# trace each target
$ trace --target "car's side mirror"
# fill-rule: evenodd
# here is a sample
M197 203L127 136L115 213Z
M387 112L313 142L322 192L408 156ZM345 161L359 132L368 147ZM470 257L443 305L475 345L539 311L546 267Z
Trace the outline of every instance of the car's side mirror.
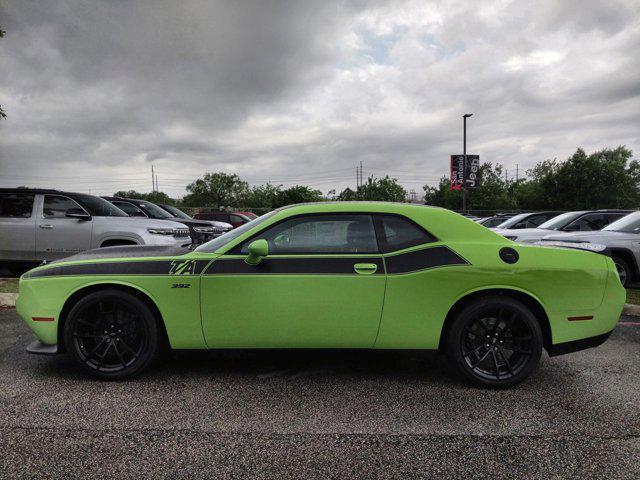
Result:
M245 262L251 265L257 265L261 262L264 257L268 256L269 248L268 243L265 239L256 240L249 244L248 249L249 253L245 259Z
M72 218L80 220L85 220L83 221L91 220L92 217L88 213L83 210L79 208L71 208L66 210L65 215L68 218Z

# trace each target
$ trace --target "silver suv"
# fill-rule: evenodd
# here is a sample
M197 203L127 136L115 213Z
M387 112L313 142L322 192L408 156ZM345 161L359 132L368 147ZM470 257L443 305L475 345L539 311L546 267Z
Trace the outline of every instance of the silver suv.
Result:
M0 189L0 262L11 270L20 270L23 264L57 259L95 248L119 245L150 245L181 246L191 244L189 229L181 223L131 217L102 198L85 194L39 189Z
M580 245L581 244L595 244L607 247L618 271L621 282L625 287L640 278L640 234L640 211L630 214L608 225L599 231L566 233L546 235L539 244L551 244L558 242Z

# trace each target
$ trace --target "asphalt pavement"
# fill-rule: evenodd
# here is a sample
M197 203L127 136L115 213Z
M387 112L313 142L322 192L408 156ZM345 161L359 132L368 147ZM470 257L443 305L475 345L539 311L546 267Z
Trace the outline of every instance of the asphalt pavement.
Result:
M123 383L86 379L68 356L42 357L28 355L23 349L33 338L12 309L0 311L0 478L356 478L431 478L435 477L550 478L640 478L640 321L624 317L609 341L599 348L553 358L544 357L539 371L526 383L506 391L473 388L456 378L441 355L410 352L178 352L163 359L143 377Z

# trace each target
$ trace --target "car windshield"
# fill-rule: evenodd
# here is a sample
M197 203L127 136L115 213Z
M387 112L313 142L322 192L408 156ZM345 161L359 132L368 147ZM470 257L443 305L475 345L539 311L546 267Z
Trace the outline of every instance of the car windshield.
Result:
M77 202L89 212L92 216L105 217L129 217L126 213L106 200L102 198L91 195L83 194L74 194L71 198Z
M622 232L629 233L640 233L640 212L635 212L618 219L601 230Z
M164 205L163 208L165 209L176 217L184 219L192 219L191 217L179 209L173 206L169 205Z
M135 201L135 203L145 209L149 213L152 218L160 219L175 218L176 216L166 211L154 204L147 202L139 201Z
M551 230L559 230L561 229L585 213L586 212L567 212L551 219L543 223L537 228Z
M226 245L246 232L252 229L271 217L281 210L279 208L259 217L212 240L196 248L195 251L200 252L214 252Z
M498 225L497 228L506 228L506 229L510 228L526 218L531 214L528 213L524 213L512 217L506 220Z

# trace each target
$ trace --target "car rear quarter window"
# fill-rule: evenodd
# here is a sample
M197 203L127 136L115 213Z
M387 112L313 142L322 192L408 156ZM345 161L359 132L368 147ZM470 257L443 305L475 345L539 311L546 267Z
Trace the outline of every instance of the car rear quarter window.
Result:
M383 252L391 252L420 245L434 242L436 239L418 225L406 218L398 215L381 215L376 217L379 232L380 246Z
M78 203L68 197L56 195L45 195L43 209L43 214L45 218L65 218L67 209L79 209L84 210Z
M19 194L7 193L5 194L0 194L0 217L23 218L31 218L35 195L31 194Z
M339 215L315 215L296 217L280 223L244 243L241 250L243 254L248 253L248 245L255 240L264 239L269 243L269 254L309 254L378 253L378 247L372 217L368 215L354 214L341 214Z

